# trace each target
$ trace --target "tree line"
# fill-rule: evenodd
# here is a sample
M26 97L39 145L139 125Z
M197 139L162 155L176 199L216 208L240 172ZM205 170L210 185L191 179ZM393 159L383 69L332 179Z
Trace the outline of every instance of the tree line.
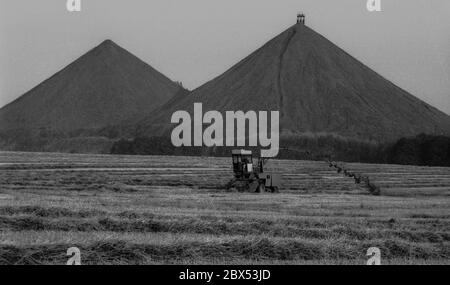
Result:
M336 161L371 163L379 163L426 166L450 166L450 137L421 134L415 137L407 138L402 138L392 143L378 143L345 138L333 135L321 135L289 136L280 138L280 151L277 158L284 159L319 160L328 159ZM111 154L152 155L172 155L195 156L223 156L228 157L233 149L238 147L173 147L169 137L139 137L132 139L121 139L115 142L111 150ZM258 155L260 150L254 147L245 147Z

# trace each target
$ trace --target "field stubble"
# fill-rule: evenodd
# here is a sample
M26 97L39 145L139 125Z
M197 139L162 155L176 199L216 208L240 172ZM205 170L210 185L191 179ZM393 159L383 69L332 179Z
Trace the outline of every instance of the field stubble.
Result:
M284 174L284 184L280 194L258 194L226 192L224 186L231 178L230 159L190 157L73 155L64 154L15 153L0 153L0 264L63 264L67 261L66 250L72 246L80 247L83 264L348 264L364 264L366 249L375 246L381 248L383 264L450 264L450 169L384 165L346 164L347 168L370 176L382 189L382 196L370 196L364 187L357 185L322 162L294 161L269 161L271 169Z

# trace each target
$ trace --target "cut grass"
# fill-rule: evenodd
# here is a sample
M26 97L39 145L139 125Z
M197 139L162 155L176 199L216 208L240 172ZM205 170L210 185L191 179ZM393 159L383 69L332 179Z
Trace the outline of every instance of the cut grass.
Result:
M67 261L66 250L74 245L81 249L83 264L321 264L365 264L367 248L376 246L382 249L382 264L448 264L450 248L450 200L446 193L450 188L450 171L446 167L436 169L354 164L349 165L380 180L390 196L405 185L399 197L387 196L373 197L320 162L273 161L273 170L285 173L285 185L280 194L225 193L221 187L230 178L229 159L209 158L94 156L55 154L0 153L0 264L63 264ZM18 161L21 165L4 165L9 161ZM82 171L76 167L96 170Z
M406 241L415 242L441 243L450 241L450 234L445 231L427 231L416 229L398 229L392 225L385 229L381 228L379 223L374 224L375 228L361 226L342 223L338 224L316 223L314 227L312 223L276 223L269 221L264 222L252 221L206 221L192 217L183 219L122 219L100 218L78 219L53 219L25 216L26 217L18 216L14 217L0 217L0 225L3 230L17 231L21 230L62 231L79 231L88 232L93 231L151 233L161 233L159 232L186 234L187 233L217 235L264 235L272 237L297 237L315 240L344 238L349 240L368 241L375 239L394 239L398 238Z
M371 244L359 243L342 244L335 246L330 246L323 242L299 241L274 241L266 238L249 240L235 240L220 242L175 242L168 245L162 244L135 244L122 241L113 241L79 245L82 255L84 264L144 264L150 261L157 261L163 263L191 260L219 259L225 261L231 262L236 259L262 261L275 260L288 261L349 260L362 257L369 246L376 245L382 250L384 258L388 259L442 259L446 260L450 258L450 251L442 245L412 244L394 240L380 241ZM73 244L55 244L51 245L45 245L21 247L6 245L0 246L0 264L63 264L67 259L65 253Z

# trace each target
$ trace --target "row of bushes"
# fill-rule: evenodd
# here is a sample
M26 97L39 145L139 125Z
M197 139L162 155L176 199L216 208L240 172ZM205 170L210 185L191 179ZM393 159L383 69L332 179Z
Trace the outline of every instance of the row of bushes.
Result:
M426 166L450 166L450 137L440 136L432 136L423 134L413 138L403 138L399 140L394 144L388 148L387 159L388 163L402 164Z
M422 134L412 138L402 138L396 142L383 144L346 138L328 134L308 134L300 136L284 136L279 139L281 148L278 158L283 159L298 159L319 160L328 159L337 161L398 164L428 166L450 166L450 137L436 136ZM185 147L177 148L172 145L169 136L161 137L138 137L130 140L122 139L118 140L113 133L103 133L99 136L98 132L84 130L74 133L68 133L52 130L40 129L35 131L21 130L11 131L7 133L0 133L0 148L6 150L35 151L60 151L60 149L53 149L58 142L67 141L76 138L107 138L111 141L116 141L109 152L113 154L158 155L230 156L230 151L236 147ZM260 148L248 148L258 154ZM88 145L93 139L85 141ZM77 139L73 144L80 143Z
M450 166L450 138L441 136L422 135L412 138L403 138L394 143L384 144L348 139L331 135L281 137L279 159L302 159L319 160L328 159L338 161L373 163L382 163L429 166ZM215 156L229 156L231 151L234 147L183 147L179 148L173 147L169 137L139 137L131 140L123 139L116 142L111 149L111 154L156 155L183 155L188 156L192 155ZM258 153L258 148L249 147L253 152Z

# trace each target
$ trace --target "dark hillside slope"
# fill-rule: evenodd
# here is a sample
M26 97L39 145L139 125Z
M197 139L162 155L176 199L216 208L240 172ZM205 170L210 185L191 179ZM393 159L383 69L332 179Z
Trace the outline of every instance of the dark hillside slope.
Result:
M0 131L8 131L20 129L33 130L41 128L60 131L71 131L81 129L94 129L116 124L125 120L141 118L166 102L179 91L180 87L175 83L133 55L110 40L107 40L88 52L56 74L13 102L0 109Z
M139 132L146 136L165 135L173 128L170 123L171 114L177 110L192 110L194 102L202 102L204 110L232 111L265 110L280 110L281 130L284 135L300 135L306 133L314 133L331 134L354 139L377 141L393 141L401 137L414 136L420 133L435 134L450 134L450 117L444 113L418 99L387 80L305 25L297 24L279 35L221 75L195 90L191 94L172 101L161 108L151 116L141 121L139 125Z

